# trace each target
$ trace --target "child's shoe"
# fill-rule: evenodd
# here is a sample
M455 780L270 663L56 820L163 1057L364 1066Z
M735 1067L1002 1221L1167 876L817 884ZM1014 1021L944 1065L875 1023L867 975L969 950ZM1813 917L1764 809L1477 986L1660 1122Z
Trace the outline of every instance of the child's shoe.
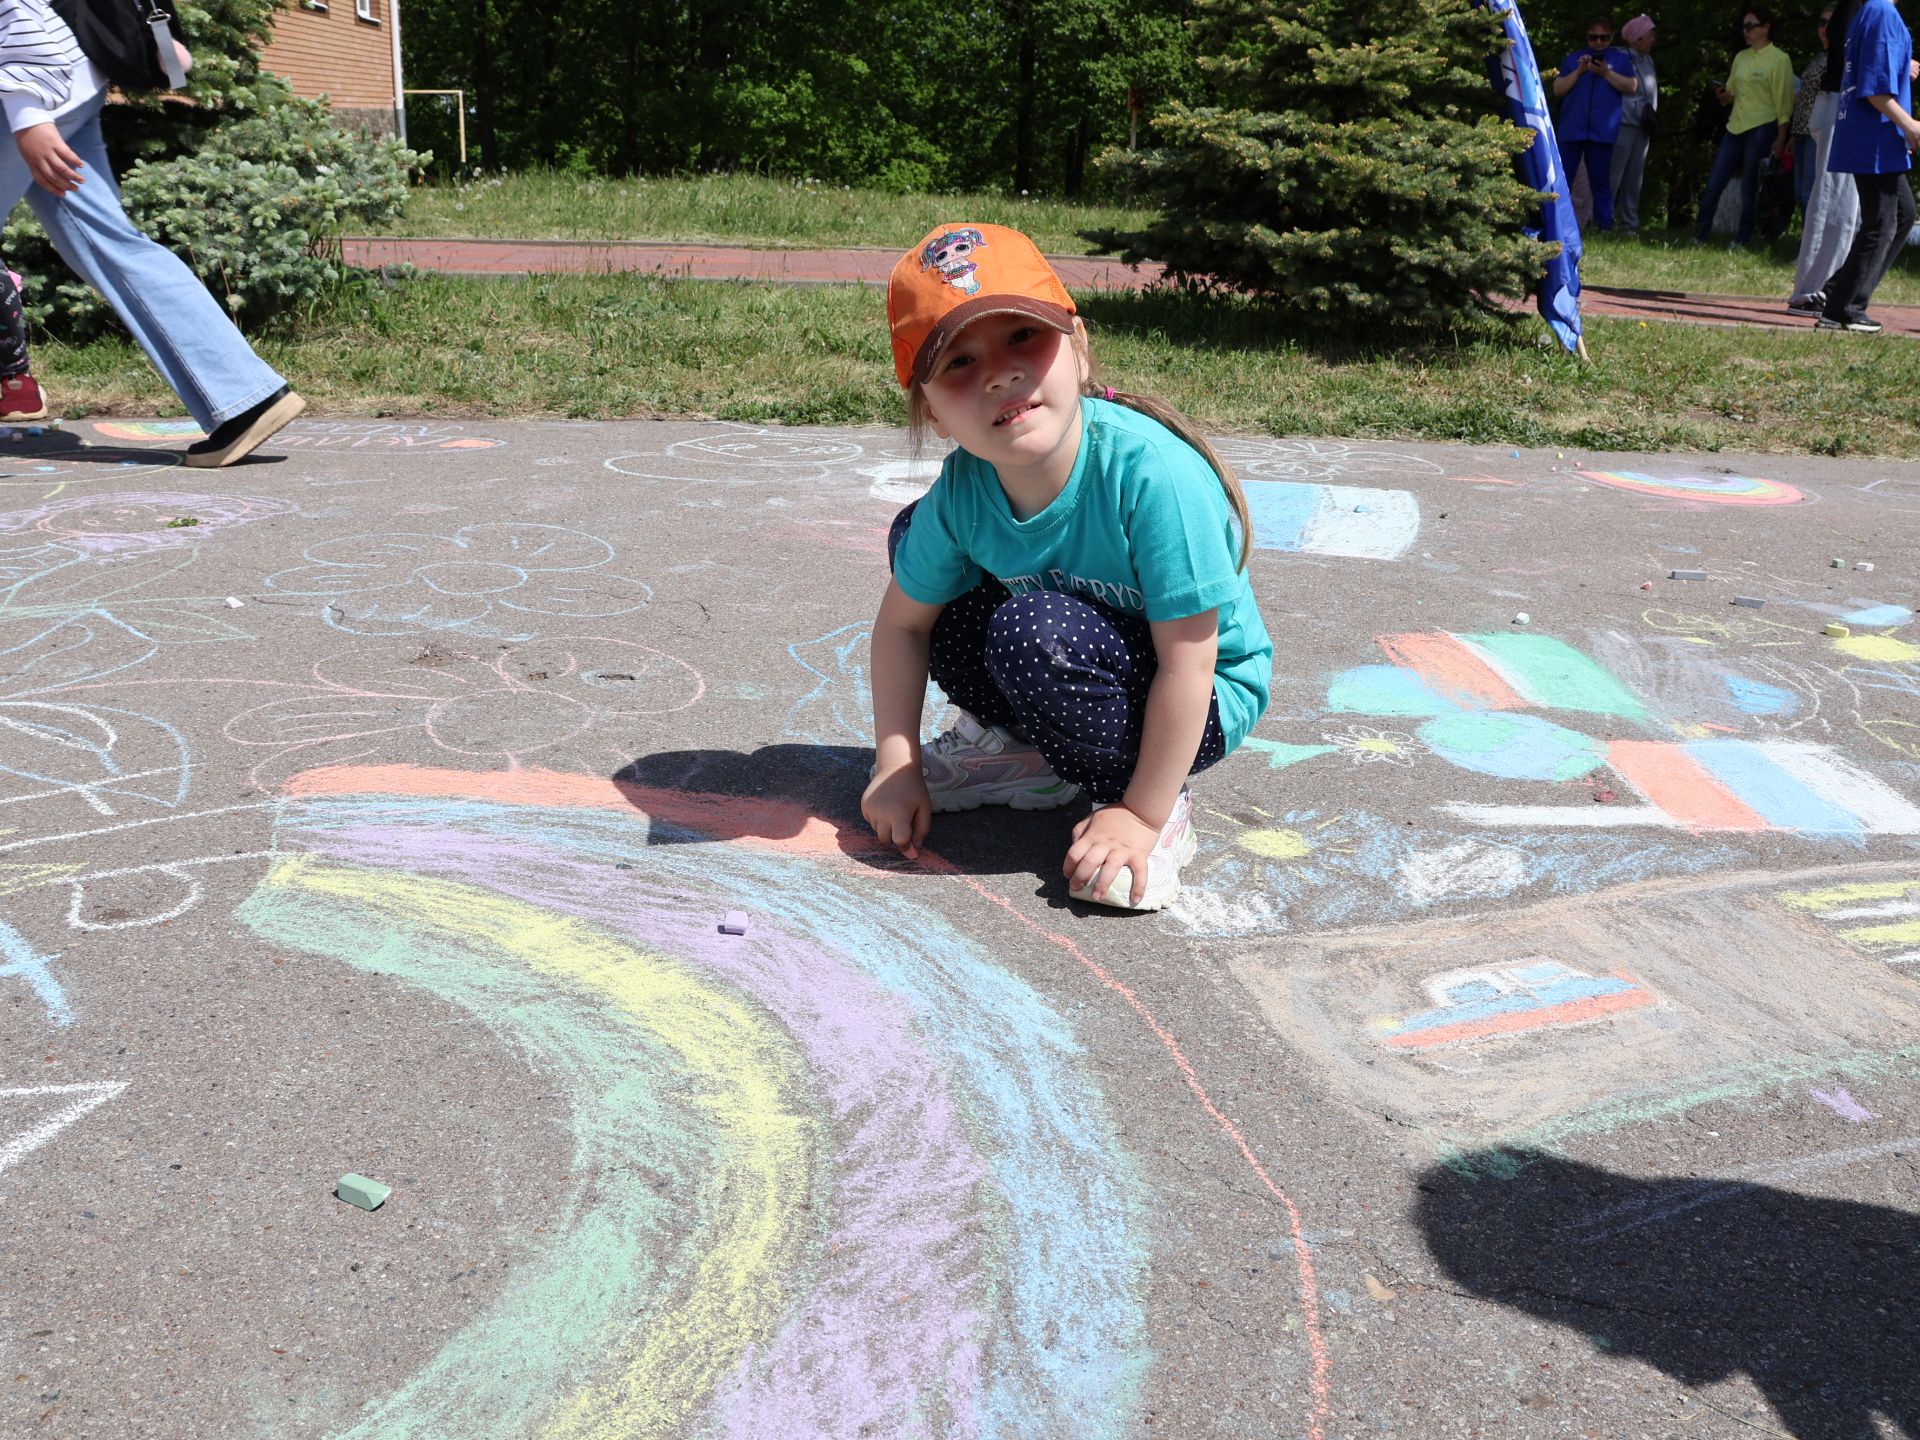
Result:
M48 412L43 394L36 380L27 373L0 379L0 422L30 421L44 418Z
M963 710L954 725L922 748L922 771L935 813L977 808L985 804L1003 804L1019 810L1049 810L1072 802L1079 794L1079 786L1059 779L1039 751L1000 726L984 726Z
M1129 867L1123 867L1108 880L1104 893L1096 895L1090 888L1070 891L1071 898L1086 902L1147 911L1160 910L1173 902L1180 890L1179 868L1195 856L1197 844L1191 820L1190 793L1184 786L1149 856L1149 877L1142 899L1137 903L1131 899L1132 877ZM1104 808L1097 802L1093 809Z

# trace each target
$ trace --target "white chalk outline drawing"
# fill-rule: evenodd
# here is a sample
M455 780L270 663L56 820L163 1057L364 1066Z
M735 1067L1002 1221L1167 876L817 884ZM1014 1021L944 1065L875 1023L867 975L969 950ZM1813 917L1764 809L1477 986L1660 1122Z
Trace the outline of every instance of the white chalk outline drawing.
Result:
M107 1081L70 1084L0 1089L0 1102L50 1095L72 1095L77 1097L49 1118L30 1128L15 1131L0 1143L0 1174L53 1139L61 1132L121 1093L130 1082Z
M1302 482L1327 482L1361 476L1390 476L1445 475L1444 467L1435 461L1403 452L1326 440L1259 440L1236 437L1210 438L1210 443L1241 477Z
M729 487L830 483L851 478L851 465L868 454L865 444L801 431L788 432L760 427L729 426L672 442L657 450L625 451L604 460L604 469L633 478Z
M114 802L138 801L173 809L184 801L191 783L192 761L185 741L178 731L155 718L114 708L0 698L0 731L11 731L16 737L8 747L9 756L19 762L25 742L32 741L48 750L47 758L97 766L99 775L80 780L51 773L51 767L27 768L21 764L0 764L0 779L11 777L29 786L46 787L13 794L0 793L0 806L64 797L77 798L104 819L118 816ZM171 752L166 757L171 763L123 771L114 753L122 744L122 733L112 719L143 722L148 739L157 734ZM138 782L177 776L174 783L145 790L127 789Z
M372 532L320 542L303 552L307 563L271 574L263 584L278 593L323 598L325 623L345 633L382 638L454 631L519 642L537 639L539 632L513 616L600 620L639 611L652 602L653 588L645 582L602 569L615 559L615 548L603 539L572 527L522 522L484 522L444 535L415 532Z

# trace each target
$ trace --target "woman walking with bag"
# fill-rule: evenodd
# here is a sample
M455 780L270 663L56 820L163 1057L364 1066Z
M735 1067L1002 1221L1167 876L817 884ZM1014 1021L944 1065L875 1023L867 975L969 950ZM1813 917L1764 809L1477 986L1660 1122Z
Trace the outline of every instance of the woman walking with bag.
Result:
M186 464L198 467L226 466L246 456L302 412L306 404L251 348L203 284L176 256L135 229L123 211L104 147L99 118L109 81L47 0L0 0L0 95L14 143L0 145L0 214L25 197L62 259L109 302L207 437L187 448ZM182 72L190 60L183 49L173 56Z

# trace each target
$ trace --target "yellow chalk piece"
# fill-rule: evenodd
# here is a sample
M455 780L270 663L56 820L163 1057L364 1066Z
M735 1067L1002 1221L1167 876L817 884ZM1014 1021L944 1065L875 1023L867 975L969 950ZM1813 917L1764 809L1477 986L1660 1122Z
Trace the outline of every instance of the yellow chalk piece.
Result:
M1845 638L1851 635L1850 628L1835 621L1824 626L1822 633L1828 637L1839 638Z
M617 1373L588 1383L540 1432L557 1440L603 1440L686 1434L745 1352L771 1339L792 1302L793 1277L803 1267L806 1228L801 1207L812 1195L814 1162L822 1143L807 1112L804 1071L784 1034L758 1011L674 961L590 925L475 886L298 858L278 861L264 883L294 886L500 951L533 971L595 992L626 1022L646 1031L706 1082L693 1103L710 1115L722 1165L701 1193L707 1214L685 1251L696 1263L616 1350L627 1358Z
M1809 891L1784 893L1778 899L1790 907L1817 912L1861 902L1900 899L1911 893L1920 893L1920 879L1899 881L1855 883Z

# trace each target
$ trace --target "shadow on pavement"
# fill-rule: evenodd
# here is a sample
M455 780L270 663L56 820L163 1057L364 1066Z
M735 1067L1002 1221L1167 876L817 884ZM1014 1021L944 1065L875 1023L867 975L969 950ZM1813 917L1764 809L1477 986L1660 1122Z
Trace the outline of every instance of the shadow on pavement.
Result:
M747 752L717 749L661 752L636 758L611 775L635 806L651 816L650 845L738 841L814 858L844 857L872 868L894 871L920 868L874 836L859 810L873 752L863 747L783 743ZM1071 827L1085 807L1036 816L985 806L976 812L936 815L928 847L937 858L927 867L980 875L1032 872L1055 879Z
M1641 1359L1690 1387L1748 1374L1797 1440L1873 1440L1877 1413L1910 1437L1920 1431L1920 1216L1881 1206L1801 1195L1762 1184L1722 1179L1638 1179L1550 1155L1524 1154L1514 1179L1471 1177L1438 1166L1420 1177L1415 1213L1427 1245L1445 1273L1468 1293L1582 1333L1607 1352ZM1911 1179L1918 1136L1909 1148L1873 1157Z

